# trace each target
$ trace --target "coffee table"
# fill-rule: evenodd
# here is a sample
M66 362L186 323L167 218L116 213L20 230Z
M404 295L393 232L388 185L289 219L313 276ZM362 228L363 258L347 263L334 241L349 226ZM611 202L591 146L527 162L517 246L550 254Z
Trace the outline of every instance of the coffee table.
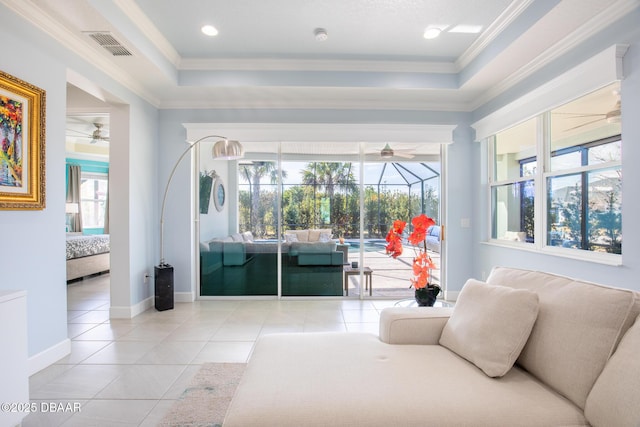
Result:
M355 275L359 275L361 270L362 270L365 277L365 290L368 289L371 297L372 295L372 270L370 267L356 268L352 267L349 265L344 265L343 269L344 273L344 288L346 296L348 296L348 276Z

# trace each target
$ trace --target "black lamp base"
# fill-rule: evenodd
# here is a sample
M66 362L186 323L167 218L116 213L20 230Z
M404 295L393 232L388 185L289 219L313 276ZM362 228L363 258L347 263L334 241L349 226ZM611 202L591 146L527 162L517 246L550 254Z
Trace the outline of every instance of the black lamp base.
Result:
M155 308L159 311L169 310L174 308L174 271L173 267L167 264L162 264L155 267Z

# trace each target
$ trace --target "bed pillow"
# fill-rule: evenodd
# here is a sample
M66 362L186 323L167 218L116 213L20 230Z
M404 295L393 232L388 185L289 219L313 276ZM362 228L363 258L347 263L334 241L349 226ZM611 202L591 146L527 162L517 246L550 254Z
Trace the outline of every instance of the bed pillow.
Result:
M536 293L526 290L490 285L470 278L465 284L459 296L452 314L444 328L440 340L440 344L473 363L490 377L501 377L511 369L527 341L538 314L538 297Z

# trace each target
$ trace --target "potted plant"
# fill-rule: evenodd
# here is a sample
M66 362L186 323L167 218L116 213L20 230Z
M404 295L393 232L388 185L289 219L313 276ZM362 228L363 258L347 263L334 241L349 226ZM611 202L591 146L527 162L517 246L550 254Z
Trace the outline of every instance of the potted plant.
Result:
M415 290L415 298L419 306L433 306L437 297L441 290L439 286L430 283L431 271L435 266L430 256L428 255L426 241L427 231L429 227L435 225L435 221L424 214L420 214L412 219L413 232L408 237L408 242L412 244L415 252L415 256L413 262L413 277L410 278L411 285ZM388 243L386 247L386 253L390 255L395 259L403 253L402 237L407 223L405 221L395 220L385 239Z

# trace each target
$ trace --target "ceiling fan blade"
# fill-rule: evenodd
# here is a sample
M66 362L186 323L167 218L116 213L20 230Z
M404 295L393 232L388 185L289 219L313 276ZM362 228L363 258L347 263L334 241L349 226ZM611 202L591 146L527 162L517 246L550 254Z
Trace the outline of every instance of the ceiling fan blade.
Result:
M67 129L67 133L72 132L78 134L77 136L73 136L76 137L84 137L91 138L92 136L91 134L73 129Z
M396 157L411 159L415 157L415 155L407 152L399 151L397 151L394 153Z
M603 118L598 119L581 124L577 126L575 126L571 128L565 129L564 132L577 129L602 120L605 120L604 116Z

